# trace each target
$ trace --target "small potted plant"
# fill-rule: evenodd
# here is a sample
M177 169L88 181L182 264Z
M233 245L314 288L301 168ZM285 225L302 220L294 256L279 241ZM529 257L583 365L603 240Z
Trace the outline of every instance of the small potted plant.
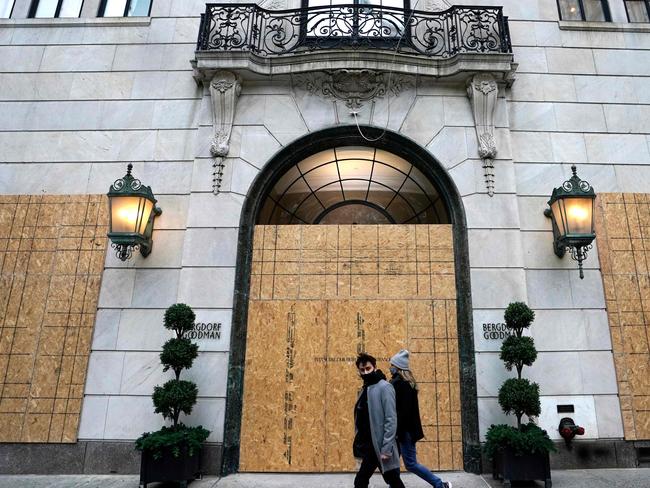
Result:
M517 369L517 377L506 380L499 390L498 401L504 413L516 415L517 427L503 424L490 426L486 435L485 451L493 464L493 477L503 479L503 488L511 488L511 480L541 480L545 482L545 488L550 488L552 484L550 472L549 451L555 451L555 447L546 432L531 420L541 413L539 394L539 385L522 377L523 366L531 366L538 356L532 337L523 336L523 331L532 325L535 314L524 302L512 302L506 309L504 318L507 327L513 334L505 339L501 348L500 358L505 364L507 370ZM529 418L528 424L522 424L523 415Z
M174 304L165 311L164 326L177 335L166 342L160 355L163 371L173 370L175 378L168 380L164 385L155 387L152 397L156 413L162 414L164 418L172 422L172 426L164 426L156 432L145 432L136 442L136 448L142 452L141 460L140 483L146 488L148 483L162 481L177 481L186 486L187 482L200 476L200 461L202 444L207 438L210 432L201 426L189 427L178 421L180 414L190 414L197 400L198 390L194 382L179 379L182 369L190 369L198 353L198 346L185 336L194 328L195 315L191 308L184 304Z

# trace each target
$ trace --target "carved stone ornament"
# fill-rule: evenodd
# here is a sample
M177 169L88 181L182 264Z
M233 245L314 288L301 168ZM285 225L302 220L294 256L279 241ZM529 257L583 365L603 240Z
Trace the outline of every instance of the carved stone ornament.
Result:
M317 96L344 101L346 106L353 111L360 109L364 103L374 99L392 95L397 96L407 87L415 84L412 76L386 73L370 70L362 70L340 69L338 70L300 74L294 77L294 87L300 87Z
M210 148L212 155L216 157L225 157L229 151L229 145L237 100L241 90L241 79L235 74L228 71L217 71L210 83L209 87L211 98L213 113L214 138Z
M472 106L479 148L478 149L479 156L483 161L486 185L489 196L494 196L494 160L497 154L497 148L494 136L494 115L496 107L498 91L498 87L494 77L490 74L481 73L475 75L468 80L468 86L467 90Z
M216 72L209 85L211 99L213 118L214 137L210 146L210 152L215 157L213 177L213 193L218 193L220 189L224 170L224 157L229 153L229 146L237 100L241 90L241 79L234 73L222 70Z

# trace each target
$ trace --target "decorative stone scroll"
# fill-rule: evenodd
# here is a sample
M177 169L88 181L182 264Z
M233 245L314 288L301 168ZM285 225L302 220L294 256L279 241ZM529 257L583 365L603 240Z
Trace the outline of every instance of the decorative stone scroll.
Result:
M214 137L210 147L211 154L215 157L213 180L213 189L215 193L219 192L223 175L224 164L223 160L227 155L229 151L229 146L237 100L241 90L241 79L233 72L221 70L216 72L210 83L209 88L211 97L213 117Z
M496 106L498 91L498 87L494 77L490 74L481 73L475 75L468 80L468 93L472 106L478 142L479 146L478 151L480 157L483 161L483 165L487 190L490 197L494 195L494 160L497 154L497 148L494 136L494 114Z
M392 95L397 97L406 87L414 85L414 78L406 75L392 74L365 69L361 70L340 69L329 71L308 73L297 75L293 79L294 87L300 87L317 96L344 101L346 105L352 112L362 108L364 103L374 99Z

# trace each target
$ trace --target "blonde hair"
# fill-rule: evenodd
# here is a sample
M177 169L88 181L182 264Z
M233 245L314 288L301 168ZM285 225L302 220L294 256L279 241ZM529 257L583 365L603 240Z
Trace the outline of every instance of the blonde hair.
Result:
M415 377L411 371L409 370L404 370L396 367L398 371L398 373L404 380L408 382L413 389L418 390L417 382L416 381Z

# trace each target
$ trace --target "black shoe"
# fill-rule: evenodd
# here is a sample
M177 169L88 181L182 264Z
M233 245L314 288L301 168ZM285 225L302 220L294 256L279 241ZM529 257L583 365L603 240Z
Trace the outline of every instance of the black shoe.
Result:
M452 488L452 483L450 482L443 482L443 487L446 488Z

